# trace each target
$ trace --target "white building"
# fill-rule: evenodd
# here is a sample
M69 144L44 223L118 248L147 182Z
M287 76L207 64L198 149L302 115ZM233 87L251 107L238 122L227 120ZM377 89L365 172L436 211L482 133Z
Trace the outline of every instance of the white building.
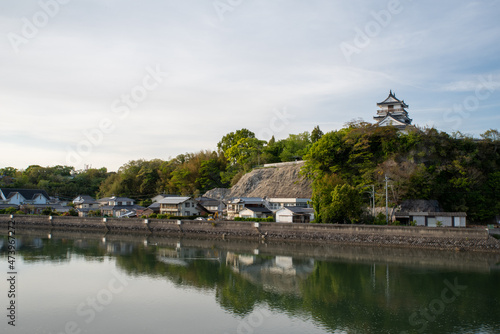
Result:
M268 207L273 211L275 211L281 208L286 207L298 207L307 208L311 207L310 205L311 199L307 198L269 198L267 199L268 203Z
M276 222L297 223L308 223L314 220L314 209L295 206L289 206L287 207L283 207L275 212Z
M40 205L49 204L50 198L45 190L35 189L24 189L4 188L0 188L0 204L27 205L25 204L34 205Z
M389 96L383 101L376 104L379 108L377 114L374 118L379 126L394 126L401 130L405 130L407 126L411 126L412 119L410 119L407 110L406 110L409 106L402 100L397 99L395 95L391 89Z
M251 207L265 207L269 203L262 198L258 197L238 197L236 198L232 198L227 201L227 219L233 219L239 216L240 211L246 208Z
M466 227L466 212L395 212L395 219L405 224L409 224L410 222L415 221L417 226L421 226L436 227L440 226L445 227Z
M239 212L239 217L244 218L266 218L273 215L272 211L265 207L248 207L246 208L245 208Z
M200 215L205 212L205 209L194 199L190 197L173 196L169 196L162 199L156 202L160 204L160 214L163 214L175 216L195 216Z

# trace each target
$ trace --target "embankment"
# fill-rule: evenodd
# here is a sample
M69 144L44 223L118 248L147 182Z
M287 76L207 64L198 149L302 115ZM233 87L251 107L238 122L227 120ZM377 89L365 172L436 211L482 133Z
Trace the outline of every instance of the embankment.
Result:
M500 252L500 242L489 235L485 229L460 228L441 228L387 226L306 224L237 222L231 221L209 221L138 219L59 217L18 215L0 215L0 224L2 231L6 232L8 221L15 221L16 229L29 229L40 228L53 230L82 231L98 231L113 234L129 234L187 236L204 236L227 239L247 238L265 240L280 240L290 242L316 242L342 244L410 247L436 249L444 249Z

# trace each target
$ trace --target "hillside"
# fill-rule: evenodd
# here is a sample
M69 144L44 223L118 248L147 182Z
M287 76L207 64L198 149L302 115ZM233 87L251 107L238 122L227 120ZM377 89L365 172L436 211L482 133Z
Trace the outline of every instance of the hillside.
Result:
M282 197L311 198L312 192L311 181L303 178L300 174L300 169L304 163L277 167L258 168L244 175L232 188L227 190L218 188L209 191L203 196L214 198L249 197L266 197L271 198Z

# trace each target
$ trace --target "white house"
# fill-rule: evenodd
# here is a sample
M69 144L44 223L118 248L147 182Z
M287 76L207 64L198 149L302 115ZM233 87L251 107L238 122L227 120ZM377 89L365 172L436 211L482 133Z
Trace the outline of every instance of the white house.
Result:
M206 211L196 200L190 197L173 196L169 196L162 199L156 202L160 204L160 214L164 214L176 216L193 216L200 215Z
M466 212L395 212L395 219L405 224L410 222L415 221L417 226L422 226L435 227L439 226L448 227L466 227Z
M287 206L289 207L284 207L280 209L275 212L276 222L299 223L308 223L314 220L314 209L295 206Z
M244 218L266 218L273 215L271 211L268 208L264 207L247 207L239 211L239 217Z
M125 217L130 216L138 209L146 209L143 207L135 204L135 200L129 198L112 196L113 197L108 197L97 200L101 214L113 217Z
M262 198L258 197L239 197L233 198L227 201L227 215L228 219L234 219L234 217L238 217L241 210L250 207L265 207L269 203Z
M90 211L99 211L100 209L100 204L95 199L88 195L78 195L72 202L80 217L86 217Z
M35 189L24 189L4 188L0 188L0 204L7 204L22 205L26 204L37 205L49 204L50 198L45 190Z
M311 199L307 198L267 198L269 210L270 209L274 211L284 207L300 207L307 208L311 207L310 205Z

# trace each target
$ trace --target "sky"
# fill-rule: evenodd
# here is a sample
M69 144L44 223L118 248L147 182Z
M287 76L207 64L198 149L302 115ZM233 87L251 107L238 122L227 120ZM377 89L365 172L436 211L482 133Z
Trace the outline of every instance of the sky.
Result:
M449 133L457 131L477 137L487 129L500 129L500 0L473 1L351 0L147 0L24 0L0 2L0 168L9 166L22 170L33 164L44 166L66 165L81 169L87 166L116 170L131 160L170 159L182 153L216 149L217 142L227 133L243 128L253 131L260 140L281 139L319 127L324 133L342 128L346 122L359 118L372 123L377 110L376 103L384 100L391 90L409 105L408 111L414 125L430 126Z

